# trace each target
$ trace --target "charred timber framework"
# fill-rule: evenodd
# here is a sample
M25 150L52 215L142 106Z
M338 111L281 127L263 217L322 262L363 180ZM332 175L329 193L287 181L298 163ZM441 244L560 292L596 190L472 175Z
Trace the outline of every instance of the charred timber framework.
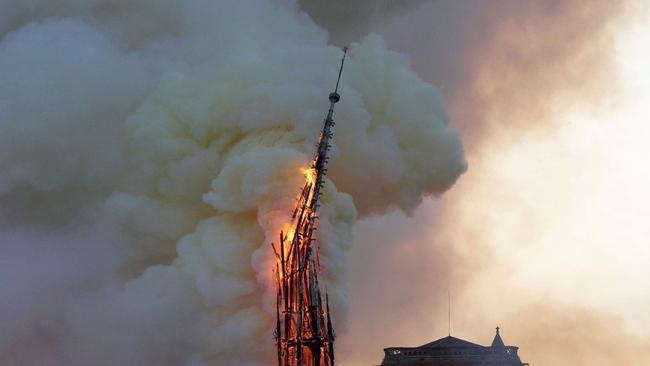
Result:
M276 313L277 317L275 332L278 366L334 366L334 345L335 337L332 324L327 293L323 304L318 280L319 266L318 252L315 246L315 232L318 218L317 212L328 161L328 155L332 136L334 106L339 100L338 88L347 50L345 47L335 89L329 96L330 106L317 145L317 150L309 168L305 171L306 181L291 216L291 225L287 232L280 232L279 248L273 245L277 261L274 276L277 293Z

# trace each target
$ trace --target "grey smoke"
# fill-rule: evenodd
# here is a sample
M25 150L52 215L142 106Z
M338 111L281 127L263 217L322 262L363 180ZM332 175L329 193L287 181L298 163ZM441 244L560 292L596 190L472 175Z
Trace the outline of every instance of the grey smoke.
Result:
M50 2L0 2L0 246L2 250L0 285L0 362L4 365L264 365L271 352L272 289L269 280L269 241L274 241L303 178L299 170L309 162L341 51L328 45L327 31L317 25L291 1L133 1L101 0ZM450 125L438 89L420 80L403 56L387 50L380 36L371 36L354 45L342 84L343 100L337 108L337 127L331 173L321 214L322 267L342 333L347 308L347 253L352 242L351 231L356 218L397 209L412 211L426 195L439 195L451 186L465 169L462 144Z

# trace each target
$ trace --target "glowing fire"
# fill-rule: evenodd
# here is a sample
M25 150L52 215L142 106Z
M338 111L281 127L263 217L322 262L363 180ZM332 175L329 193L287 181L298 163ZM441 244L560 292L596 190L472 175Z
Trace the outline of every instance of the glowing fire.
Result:
M302 168L301 171L303 175L304 175L306 179L306 183L310 185L313 185L316 179L316 171L314 168L310 167L311 168Z
M312 163L312 167L300 169L306 180L298 196L289 221L281 225L279 246L273 245L276 258L275 268L273 272L277 299L276 315L277 319L275 334L278 351L278 364L291 366L304 365L333 365L333 349L334 335L328 309L328 300L322 301L317 277L319 269L317 252L311 252L316 219L315 212L317 206L320 184L316 164Z

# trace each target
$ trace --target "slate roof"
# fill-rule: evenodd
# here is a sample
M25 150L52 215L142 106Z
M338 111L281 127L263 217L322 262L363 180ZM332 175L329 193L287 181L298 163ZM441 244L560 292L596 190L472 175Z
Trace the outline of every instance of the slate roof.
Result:
M447 366L451 365L464 366L493 365L528 366L528 363L522 363L517 353L519 347L513 346L505 346L498 329L491 346L484 346L450 336L445 337L418 347L392 347L384 349L385 356L381 366L403 366L407 365L436 366Z
M450 336L445 337L418 347L419 348L480 348L482 349L486 347L480 345L457 338Z

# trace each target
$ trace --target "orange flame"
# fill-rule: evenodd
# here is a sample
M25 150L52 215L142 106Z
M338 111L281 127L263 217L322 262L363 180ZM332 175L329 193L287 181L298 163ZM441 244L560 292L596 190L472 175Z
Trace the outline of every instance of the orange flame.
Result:
M307 183L311 185L315 183L316 177L316 171L315 169L310 167L311 168L301 168L301 171L304 176L305 176Z

